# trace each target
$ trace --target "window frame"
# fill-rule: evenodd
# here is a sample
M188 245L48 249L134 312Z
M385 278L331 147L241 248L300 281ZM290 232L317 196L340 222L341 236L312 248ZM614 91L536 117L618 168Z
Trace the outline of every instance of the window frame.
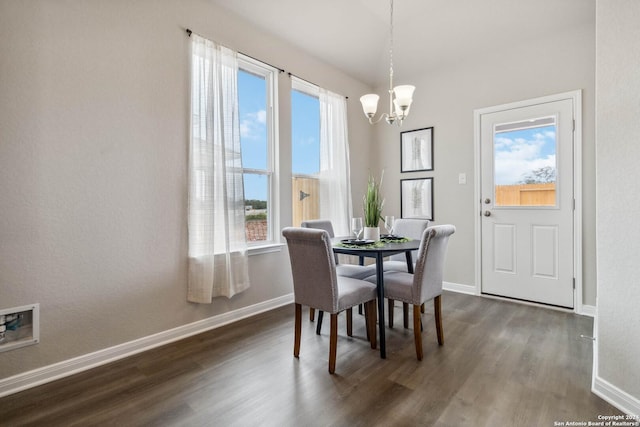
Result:
M277 184L278 178L278 165L277 161L278 155L278 115L277 99L278 89L277 69L267 64L242 54L238 54L238 69L265 79L266 89L266 116L267 138L267 150L266 169L243 168L243 174L251 174L267 176L267 235L265 240L255 241L246 241L250 250L266 246L279 245L280 243L274 231L279 229L279 193Z

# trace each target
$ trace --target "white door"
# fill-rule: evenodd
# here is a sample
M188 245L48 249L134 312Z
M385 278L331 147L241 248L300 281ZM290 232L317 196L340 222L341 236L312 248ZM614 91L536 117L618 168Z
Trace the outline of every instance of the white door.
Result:
M563 99L480 114L481 220L481 293L502 296L570 308L574 307L574 259L573 214L574 208L573 153L574 116L572 99Z

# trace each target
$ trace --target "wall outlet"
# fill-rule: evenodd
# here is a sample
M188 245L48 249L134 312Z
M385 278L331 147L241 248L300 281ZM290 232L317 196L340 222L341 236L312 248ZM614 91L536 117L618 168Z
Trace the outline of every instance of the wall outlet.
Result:
M29 305L0 310L0 341L0 352L11 350L26 346L35 344L39 342L39 303Z
M467 183L466 173L459 173L458 182L458 183L462 185Z

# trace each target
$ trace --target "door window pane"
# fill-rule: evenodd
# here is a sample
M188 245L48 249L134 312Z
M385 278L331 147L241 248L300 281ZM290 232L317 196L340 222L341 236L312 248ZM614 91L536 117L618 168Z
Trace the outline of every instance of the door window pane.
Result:
M514 123L499 124L494 127L494 183L495 187L494 206L556 206L556 182L557 170L556 153L557 149L556 130L556 117L546 117Z

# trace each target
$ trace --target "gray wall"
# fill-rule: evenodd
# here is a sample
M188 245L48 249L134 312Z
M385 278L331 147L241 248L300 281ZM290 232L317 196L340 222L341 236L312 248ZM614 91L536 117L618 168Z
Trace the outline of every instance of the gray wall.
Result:
M640 158L640 81L639 77L640 63L640 3L636 0L597 0L597 159L597 247L598 251L597 356L597 380L603 380L640 402L640 312L638 305L640 298L639 276L640 230L638 223L640 211L638 162Z
M273 64L335 92L349 96L349 117L359 117L358 94L369 91L363 85L333 68L249 26L204 0L55 2L48 0L21 2L0 0L0 309L39 302L41 306L41 344L0 354L0 379L292 293L287 250L250 257L251 289L230 299L218 298L211 306L186 303L187 253L187 149L189 114L189 40L184 31L187 27L209 38ZM290 143L290 78L284 73L280 75L280 146L282 211L281 227L291 222ZM368 153L372 129L362 120L350 120L351 150ZM367 154L352 166L354 194L362 194L366 180Z
M39 345L0 354L0 379L291 293L286 251L250 257L251 290L229 299L216 299L211 306L186 303L186 184L188 116L188 39L183 32L186 27L348 97L354 210L359 210L369 168L376 174L384 167L387 213L399 215L399 179L417 174L399 174L399 130L382 124L370 128L362 115L357 97L370 89L313 57L253 28L204 0L63 2L45 0L25 2L0 1L0 309L36 302L41 303L42 341ZM595 305L595 75L594 25L545 36L518 50L468 58L421 75L399 75L398 80L416 84L415 104L403 130L435 125L435 211L437 223L453 222L459 229L451 243L445 281L474 285L473 223L473 109L576 89L583 89L584 304ZM598 55L599 122L598 149L599 348L601 376L638 397L638 367L632 355L640 353L640 343L629 339L620 325L638 325L637 311L619 308L639 298L630 281L636 271L624 254L637 252L636 239L621 241L614 236L633 234L632 214L640 208L626 194L634 180L620 175L636 165L618 168L637 156L637 102L615 106L616 99L639 92L615 85L619 74L639 69L638 58L616 50ZM290 206L290 166L289 78L280 74L281 203ZM598 3L599 46L615 39L614 29L630 15L614 12L619 3L638 12L635 0ZM629 22L625 41L638 50L636 29ZM467 172L467 185L457 185L458 172ZM288 208L281 214L281 227L291 222ZM635 347L617 347L621 339ZM608 90L613 90L611 99L601 97Z
M595 305L596 272L595 267L595 141L594 133L595 88L595 2L589 1L584 5L593 12L594 20L590 26L565 29L559 33L546 35L510 51L496 51L489 55L464 58L458 63L444 65L439 69L420 75L407 75L395 80L400 84L412 83L417 86L410 115L401 128L381 126L377 137L378 147L376 161L377 169L385 169L385 190L387 212L400 216L399 180L413 177L434 176L434 199L435 223L451 223L456 225L457 231L449 246L445 276L446 281L458 284L475 286L474 223L478 207L474 200L474 130L473 113L476 109L579 89L583 90L583 304ZM399 139L400 131L435 126L434 172L400 173L400 158ZM458 175L461 171L467 174L467 185L458 185ZM383 88L379 88L377 93L383 93Z

